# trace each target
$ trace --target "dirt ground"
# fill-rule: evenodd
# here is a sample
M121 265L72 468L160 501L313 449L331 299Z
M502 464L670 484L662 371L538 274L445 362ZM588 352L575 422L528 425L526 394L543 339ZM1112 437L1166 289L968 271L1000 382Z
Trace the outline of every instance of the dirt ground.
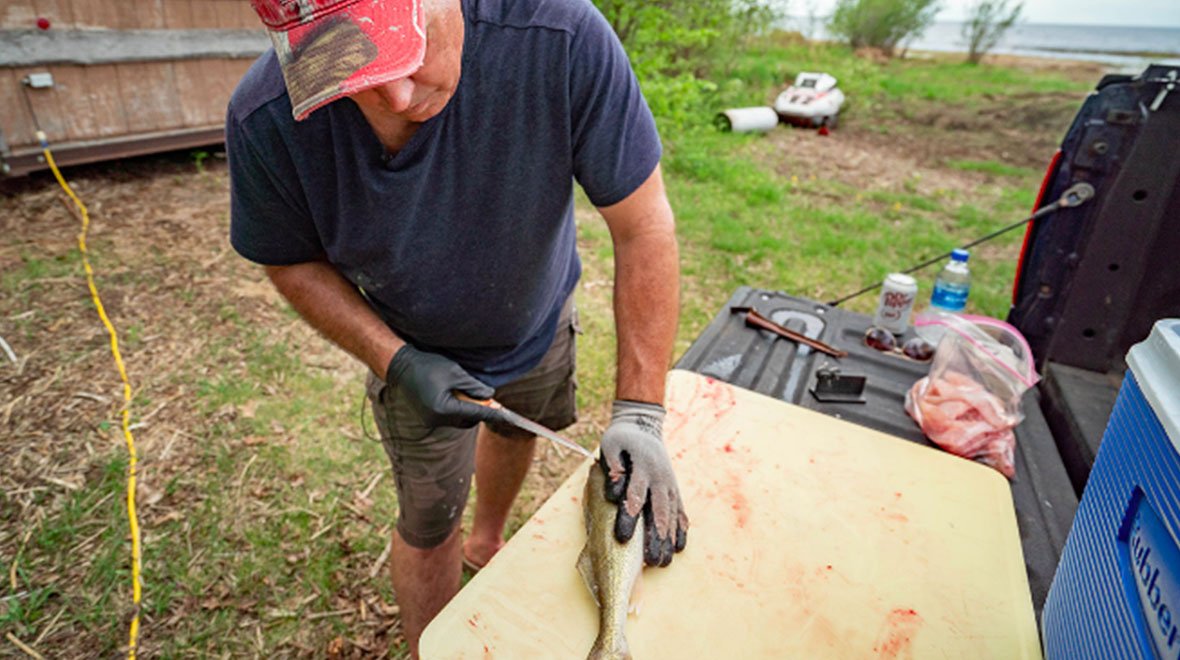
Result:
M1042 172L1076 113L1080 100L1076 93L1043 93L984 100L973 108L954 106L916 110L898 108L902 121L876 126L846 123L824 140L816 140L813 130L774 130L768 137L782 157L777 159L780 174L815 174L820 179L836 180L862 190L894 187L920 173L928 189L969 190L989 175L955 169L947 166L952 161L989 161Z
M105 310L120 332L120 346L134 394L132 429L139 459L137 501L145 555L145 580L157 590L163 578L151 574L148 556L166 553L168 544L200 534L217 452L240 457L238 488L248 494L238 510L219 514L228 523L262 518L293 498L283 494L304 489L300 471L244 480L260 448L298 443L295 431L274 423L261 434L232 436L216 429L253 418L257 402L202 411L198 383L243 370L252 348L242 328L265 328L266 344L295 350L301 363L337 382L341 400L323 405L323 421L351 446L363 445L370 457L363 474L333 476L325 491L350 497L347 528L327 536L346 549L337 581L357 586L330 595L328 613L344 612L349 635L336 635L330 620L304 627L277 644L261 642L268 614L256 599L236 597L227 582L181 596L164 612L144 617L140 657L158 656L170 631L186 627L192 617L215 617L221 608L234 608L251 641L257 624L259 641L230 655L373 657L397 653L401 640L396 604L376 588L371 569L380 552L347 551L358 540L387 539L392 520L375 484L391 492L387 462L360 428L358 412L364 368L292 315L258 268L237 257L228 244L228 181L224 160L212 157L197 168L189 154L166 155L67 169L68 180L90 210L89 250ZM94 650L124 641L131 613L125 572L127 545L116 530L125 529L123 463L110 460L125 453L121 427L122 385L111 358L108 335L95 314L77 252L78 219L67 209L64 195L46 174L20 182L0 199L0 271L4 294L0 302L0 333L17 357L14 364L0 353L0 550L6 585L0 605L0 626L32 589L7 587L19 584L52 585L35 637L21 640L54 657L94 657ZM573 455L541 446L529 488L518 501L525 515L536 509L577 463ZM102 601L89 589L73 589L94 579L97 563L113 559L118 566L117 597ZM602 413L589 410L570 435L602 433ZM86 622L86 609L105 607L105 621ZM6 641L0 641L0 658L16 650ZM189 568L202 569L209 557L195 557ZM58 535L71 540L67 548L52 547ZM156 530L178 525L179 533L165 536ZM595 287L588 295L606 297L605 288ZM286 561L300 562L296 548ZM102 483L95 496L82 495Z
M67 176L91 210L90 245L106 312L122 332L124 356L136 399L136 439L141 460L139 500L145 545L153 544L156 526L188 518L202 505L198 483L209 474L206 430L221 420L251 413L232 406L208 414L195 405L195 382L213 377L224 361L245 360L246 345L237 345L242 325L264 328L298 351L299 358L350 388L359 383L364 369L318 337L287 310L257 268L240 259L228 245L228 185L224 160L211 157L198 165L185 153L70 169ZM62 612L70 605L72 585L84 581L92 568L88 560L104 554L104 541L113 541L120 562L124 546L105 532L122 516L120 470L110 480L110 456L124 445L117 421L122 389L111 362L107 334L96 319L76 252L78 224L51 178L38 174L0 195L0 333L17 356L14 364L0 353L0 554L5 581L16 585L18 559L39 554L44 560L23 560L22 579L55 583ZM777 131L770 144L790 155L779 165L781 173L811 172L865 190L891 186L920 172L923 188L970 190L990 175L945 167L952 159L990 160L1040 171L1076 110L1076 96L1049 94L985 102L977 109L950 108L910 115L892 133L846 123L828 140L815 140L812 131ZM363 657L391 654L399 641L396 608L371 589L339 597L360 612L354 634L339 636L327 629L292 638L283 655ZM68 615L49 620L23 641L55 657L85 657L113 637L122 639L131 607L118 597L104 623L85 624ZM188 616L209 615L203 605L217 593L184 594L176 606L145 621L146 656ZM524 509L534 510L573 468L573 457L542 451ZM34 540L50 523L68 514L75 520L67 562ZM71 514L83 487L108 479L111 492ZM355 398L341 404L340 434L357 437ZM608 287L586 285L578 295L602 306ZM364 555L344 569L362 580L375 558ZM596 412L573 435L597 432L604 420ZM346 486L360 492L373 475L365 473ZM0 600L0 622L15 606ZM6 590L8 599L19 600L20 590ZM0 655L16 652L1 640Z

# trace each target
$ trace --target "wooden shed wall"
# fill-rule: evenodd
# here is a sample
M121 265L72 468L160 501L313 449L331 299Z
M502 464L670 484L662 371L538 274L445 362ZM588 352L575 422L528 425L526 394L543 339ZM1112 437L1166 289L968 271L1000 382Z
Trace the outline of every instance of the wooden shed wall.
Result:
M260 22L247 0L0 0L0 29L35 29L37 17L50 19L52 29L184 29L259 28Z
M37 123L52 142L81 141L176 129L216 126L224 122L226 104L235 86L250 64L251 60L200 59L171 62L122 63L89 66L67 65L0 69L0 89L0 112L5 138L13 150L37 144L35 133ZM20 80L30 73L47 71L53 75L55 85L48 89L24 89Z
M39 168L39 148L35 133L38 123L64 163L85 162L119 156L220 141L228 97L255 57L251 54L238 57L178 57L166 60L108 62L92 64L56 63L0 66L0 130L7 153L0 156L15 169L14 174ZM0 49L6 36L37 29L37 18L48 18L51 30L70 37L97 29L117 36L117 31L209 30L210 36L230 31L261 30L261 24L246 0L0 0ZM21 83L28 74L46 72L53 76L53 88L32 89Z

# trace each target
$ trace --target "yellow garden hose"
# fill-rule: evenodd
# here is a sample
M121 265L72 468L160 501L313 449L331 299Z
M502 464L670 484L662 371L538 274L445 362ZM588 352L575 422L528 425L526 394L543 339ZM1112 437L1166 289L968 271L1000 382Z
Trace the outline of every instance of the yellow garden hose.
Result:
M110 348L123 383L124 404L122 410L122 428L129 456L126 502L132 546L133 618L130 625L129 636L128 658L132 660L136 657L139 627L139 615L142 589L140 576L141 560L140 535L135 500L137 455L133 436L130 429L130 409L132 398L132 390L118 346L118 334L106 313L97 289L87 251L86 238L89 226L89 217L87 208L67 183L56 164L48 145L47 137L43 131L36 131L46 161L59 184L78 209L81 225L78 241L91 297L100 318L110 337Z

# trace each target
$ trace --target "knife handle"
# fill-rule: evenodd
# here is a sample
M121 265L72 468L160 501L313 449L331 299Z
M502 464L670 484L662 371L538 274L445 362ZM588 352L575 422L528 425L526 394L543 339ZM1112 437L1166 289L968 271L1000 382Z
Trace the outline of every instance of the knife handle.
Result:
M491 398L487 399L476 399L458 390L453 390L452 392L453 396L459 400L476 404L485 407L493 409L498 409L502 408L500 403Z

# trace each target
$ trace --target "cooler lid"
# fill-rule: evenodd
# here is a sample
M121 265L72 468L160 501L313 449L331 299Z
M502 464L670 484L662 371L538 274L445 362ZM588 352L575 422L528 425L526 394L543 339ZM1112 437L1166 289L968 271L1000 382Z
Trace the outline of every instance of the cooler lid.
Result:
M1158 320L1146 340L1132 346L1128 354L1128 363L1145 396L1165 430L1177 452L1180 453L1180 318Z

